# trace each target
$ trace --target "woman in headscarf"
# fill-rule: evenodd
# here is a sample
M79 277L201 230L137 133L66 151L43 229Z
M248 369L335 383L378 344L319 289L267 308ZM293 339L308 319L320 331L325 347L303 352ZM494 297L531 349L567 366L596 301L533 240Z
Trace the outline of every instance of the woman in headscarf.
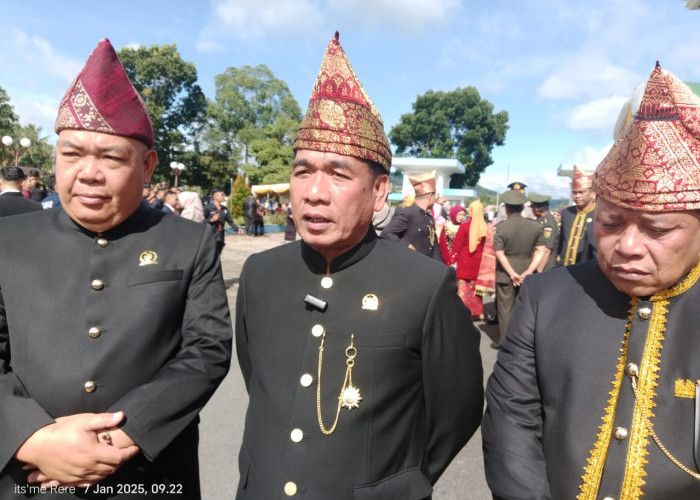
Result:
M465 305L469 308L474 319L483 319L483 303L482 298L477 292L476 282L479 275L479 269L482 258L487 231L487 227L483 214L483 205L477 200L469 204L469 219L460 225L452 245L451 261L456 263L458 293Z
M180 216L198 222L204 222L203 207L200 197L197 193L188 191L182 191L177 195L181 206Z
M454 265L455 263L452 253L453 242L460 226L466 217L466 208L462 206L457 205L450 210L449 219L445 224L439 238L439 243L441 250L443 261L448 265Z

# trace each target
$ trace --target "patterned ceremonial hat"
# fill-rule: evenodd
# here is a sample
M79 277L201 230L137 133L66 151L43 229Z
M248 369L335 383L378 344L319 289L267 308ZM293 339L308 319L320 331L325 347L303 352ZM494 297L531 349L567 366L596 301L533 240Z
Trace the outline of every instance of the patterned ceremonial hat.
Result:
M415 191L415 196L419 196L430 193L436 193L436 170L432 170L432 171L417 175L410 176L409 179Z
M337 31L328 44L318 76L312 92L307 111L299 127L293 146L293 150L304 149L341 154L380 164L388 173L391 166L391 152L389 143L385 133L382 119L353 70L339 42L339 35Z
M572 190L590 189L592 186L594 176L594 172L590 172L584 171L580 169L576 166L574 166L574 169L572 185Z
M88 59L83 69L70 86L60 103L55 126L56 134L65 129L87 130L112 134L136 139L153 148L154 139L151 121L141 97L130 82L122 65L110 41L105 38L97 46Z
M639 109L623 129L608 154L597 168L593 185L597 194L611 203L621 207L650 212L700 209L700 100L685 84L670 73L661 69L658 62L646 85Z

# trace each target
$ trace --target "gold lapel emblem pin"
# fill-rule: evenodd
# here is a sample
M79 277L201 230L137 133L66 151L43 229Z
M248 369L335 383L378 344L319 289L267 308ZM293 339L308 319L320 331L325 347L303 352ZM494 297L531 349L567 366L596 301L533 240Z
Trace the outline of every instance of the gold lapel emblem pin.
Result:
M363 297L362 302L362 309L367 310L378 310L378 303L379 301L377 296L373 294L368 294Z
M158 263L158 258L157 253L151 250L149 250L141 253L139 257L139 266L153 265Z

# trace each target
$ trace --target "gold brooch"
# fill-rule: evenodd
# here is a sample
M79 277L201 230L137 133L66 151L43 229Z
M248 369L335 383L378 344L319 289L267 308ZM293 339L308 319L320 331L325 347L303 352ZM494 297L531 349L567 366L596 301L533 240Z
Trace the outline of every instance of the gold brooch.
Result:
M158 263L157 259L158 259L157 253L151 250L149 250L141 253L139 257L139 266L153 265Z
M363 297L362 302L362 309L367 310L378 310L378 297L373 294L368 294Z

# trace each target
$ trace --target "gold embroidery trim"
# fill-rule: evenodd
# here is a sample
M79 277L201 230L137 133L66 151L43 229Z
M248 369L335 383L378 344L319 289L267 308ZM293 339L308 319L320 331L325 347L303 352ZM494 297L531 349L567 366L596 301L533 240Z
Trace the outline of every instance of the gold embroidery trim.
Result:
M692 380L686 379L676 379L674 385L674 396L681 398L695 399L696 393L696 385ZM697 384L700 384L700 380L698 380Z
M577 257L577 252L579 245L581 236L583 231L586 227L585 220L586 216L595 209L595 204L588 210L582 212L577 210L577 214L572 224L572 232L569 236L566 253L565 255L564 266L575 264Z
M657 383L660 354L665 327L668 299L679 295L693 287L700 277L700 257L692 270L679 284L671 288L659 291L649 299L655 303L642 359L639 379L640 383L636 400L627 459L620 500L631 500L640 498L644 481L647 450L650 433L646 420L654 416L652 411ZM578 488L583 492L577 496L577 500L595 500L597 496L611 438L617 403L627 355L628 344L634 312L639 301L638 297L632 297L625 334L622 343L621 352L607 407L603 416L597 440L587 460L588 464L584 468L583 482Z
M615 412L619 395L627 354L628 343L634 312L639 298L633 297L631 303L626 330L622 342L621 352L609 396L608 405L602 418L603 423L599 427L600 431L597 435L597 440L587 459L588 465L584 466L583 482L579 487L582 493L577 496L577 500L596 500L600 483L614 426Z
M668 300L662 300L654 304L654 311L650 321L646 342L640 365L639 382L634 409L627 455L627 462L623 479L620 499L639 499L642 495L642 487L645 483L647 458L650 441L650 433L648 424L654 416L653 410L655 402L660 356L664 335Z

